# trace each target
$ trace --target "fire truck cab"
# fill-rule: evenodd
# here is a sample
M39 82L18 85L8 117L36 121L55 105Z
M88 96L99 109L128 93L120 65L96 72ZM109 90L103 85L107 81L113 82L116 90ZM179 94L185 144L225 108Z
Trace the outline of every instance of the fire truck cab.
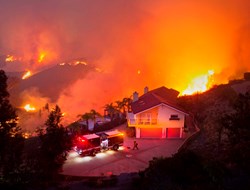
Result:
M122 133L117 130L112 130L114 131L109 131L92 134L84 135L80 137L78 137L76 145L74 148L76 152L80 155L94 155L99 152L104 151L109 149L118 150L120 145L122 145L124 140L123 135L123 133Z

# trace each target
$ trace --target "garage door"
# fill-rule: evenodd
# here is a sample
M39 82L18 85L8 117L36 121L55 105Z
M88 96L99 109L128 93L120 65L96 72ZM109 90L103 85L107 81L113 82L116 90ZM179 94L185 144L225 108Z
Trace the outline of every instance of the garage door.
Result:
M140 133L141 138L161 138L162 136L162 129L160 128L141 128Z
M180 138L180 128L168 128L167 131L167 138Z

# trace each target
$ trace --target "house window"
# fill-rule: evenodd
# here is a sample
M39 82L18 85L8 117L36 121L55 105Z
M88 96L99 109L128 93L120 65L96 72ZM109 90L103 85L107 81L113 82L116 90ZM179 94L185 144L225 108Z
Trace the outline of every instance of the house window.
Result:
M170 116L169 120L180 120L179 116L176 114L174 114Z
M149 113L142 113L140 117L140 122L144 124L150 124L151 118L151 114Z

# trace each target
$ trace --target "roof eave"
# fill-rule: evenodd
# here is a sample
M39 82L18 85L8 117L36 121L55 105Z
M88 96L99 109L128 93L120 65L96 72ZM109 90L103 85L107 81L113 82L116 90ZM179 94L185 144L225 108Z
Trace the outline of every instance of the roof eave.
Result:
M140 114L141 113L149 110L159 106L162 105L166 105L167 107L171 107L170 108L182 113L186 115L190 115L189 114L177 108L171 106L165 103L162 102L158 104L146 109L135 113L134 111L133 114Z

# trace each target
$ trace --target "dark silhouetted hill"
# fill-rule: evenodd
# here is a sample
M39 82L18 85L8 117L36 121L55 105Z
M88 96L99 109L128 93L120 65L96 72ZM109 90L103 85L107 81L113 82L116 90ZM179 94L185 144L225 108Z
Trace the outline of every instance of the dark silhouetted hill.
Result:
M73 65L67 64L63 65L57 65L45 70L35 74L24 80L20 80L18 84L17 84L11 89L10 90L11 98L15 105L19 100L19 97L22 92L33 88L37 88L37 89L42 96L49 97L51 100L53 102L57 100L61 92L68 87L78 80L84 78L90 71L94 71L94 68L90 66L82 64Z

